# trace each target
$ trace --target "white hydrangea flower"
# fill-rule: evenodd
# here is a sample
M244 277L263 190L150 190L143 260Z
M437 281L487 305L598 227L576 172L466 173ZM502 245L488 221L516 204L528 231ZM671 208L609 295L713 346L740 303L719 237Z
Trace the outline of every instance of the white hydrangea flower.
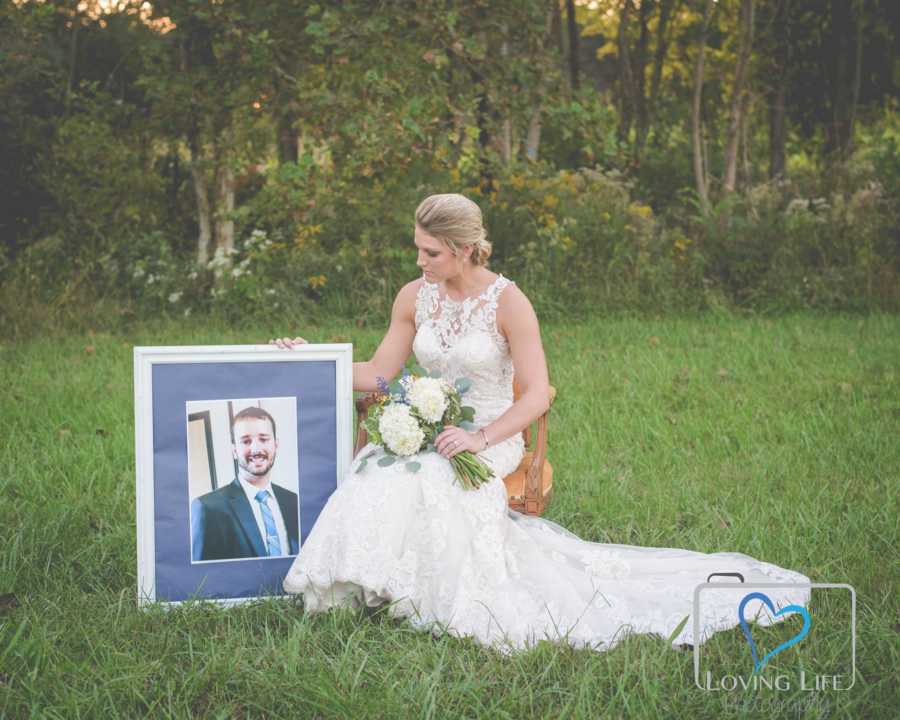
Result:
M409 391L408 398L412 405L427 422L439 422L447 408L447 400L444 390L444 383L440 379L427 377L423 377L416 380Z
M415 454L420 448L425 437L416 420L412 415L408 406L398 403L394 403L385 407L384 411L379 421L379 431L387 447L396 454L402 456L409 456Z

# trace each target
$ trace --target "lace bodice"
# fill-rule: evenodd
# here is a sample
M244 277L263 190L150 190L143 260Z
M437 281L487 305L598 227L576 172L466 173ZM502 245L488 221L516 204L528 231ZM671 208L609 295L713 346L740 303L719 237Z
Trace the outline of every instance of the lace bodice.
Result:
M420 365L429 371L439 370L442 376L451 383L462 376L473 382L463 401L476 409L475 425L486 426L505 412L513 403L513 366L507 341L497 327L496 317L500 294L513 282L499 275L479 296L458 301L442 296L438 285L423 281L417 295L415 313L416 334L413 345L413 350ZM519 434L489 448L484 454L501 477L516 468L525 449Z

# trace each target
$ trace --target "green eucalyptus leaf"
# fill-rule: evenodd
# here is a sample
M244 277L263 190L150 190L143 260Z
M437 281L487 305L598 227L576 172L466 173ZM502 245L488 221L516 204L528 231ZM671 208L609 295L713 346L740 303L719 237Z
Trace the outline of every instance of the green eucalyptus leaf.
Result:
M461 419L464 421L468 421L470 422L474 421L475 413L475 409L469 406L463 406L461 409Z
M428 373L428 376L433 378L438 379L442 377L442 373L439 370L435 369Z
M472 383L468 378L459 378L455 381L454 385L460 394L461 395L465 394L471 387Z
M464 420L459 423L458 427L470 432L476 432L477 427L474 423L469 421Z
M367 459L363 459L359 464L355 472L357 473L357 474L362 472L365 468L367 464L368 460Z
M391 394L402 394L402 387L399 380L393 380L389 386L389 390Z
M379 459L377 464L382 467L387 467L393 465L395 461L395 457L391 455L386 455Z
M404 464L407 470L414 473L419 471L421 467L421 463L415 461L411 461Z
M411 368L410 372L417 376L427 376L428 372L421 366L417 364Z

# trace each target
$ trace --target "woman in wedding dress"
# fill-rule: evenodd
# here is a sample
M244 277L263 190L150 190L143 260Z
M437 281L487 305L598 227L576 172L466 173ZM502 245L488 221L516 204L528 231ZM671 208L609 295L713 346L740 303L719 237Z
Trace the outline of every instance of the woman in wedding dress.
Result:
M411 474L400 462L383 468L377 464L381 449L358 474L359 461L377 446L369 445L360 452L346 477L329 499L284 580L285 591L302 595L306 611L317 612L341 605L374 607L388 602L389 613L433 632L470 638L504 652L524 649L545 638L602 651L611 648L630 633L653 633L668 639L693 609L694 589L713 573L741 573L746 583L808 583L806 576L733 552L706 554L680 549L640 547L585 541L546 519L522 515L509 509L503 477L516 469L524 453L521 431L545 411L549 403L549 381L537 318L528 299L510 280L486 269L490 248L478 206L460 194L426 197L415 213L415 243L423 276L401 288L394 304L389 330L370 362L353 363L354 391L376 391L379 379L396 377L412 352L423 369L439 371L451 383L462 376L472 381L464 401L475 408L477 431L448 426L435 441L437 451L419 454L420 470ZM703 593L703 621L697 638L691 621L672 639L675 644L704 642L713 632L738 625L738 594L723 589ZM495 477L475 491L458 486L448 458L465 450L473 451L491 467ZM775 607L809 602L808 589L769 589ZM271 341L284 349L306 340L285 338ZM513 373L522 388L520 399L513 401ZM757 620L766 624L774 619L764 615Z

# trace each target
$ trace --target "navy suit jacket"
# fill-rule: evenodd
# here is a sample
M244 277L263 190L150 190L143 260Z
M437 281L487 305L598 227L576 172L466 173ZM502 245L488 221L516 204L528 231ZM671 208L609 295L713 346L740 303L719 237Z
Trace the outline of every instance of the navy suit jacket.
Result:
M261 535L249 501L239 481L235 479L232 483L197 498L191 504L192 560L224 560L267 556L266 545ZM278 503L286 529L290 547L290 554L295 555L299 552L298 513L298 495L273 483L270 487Z

